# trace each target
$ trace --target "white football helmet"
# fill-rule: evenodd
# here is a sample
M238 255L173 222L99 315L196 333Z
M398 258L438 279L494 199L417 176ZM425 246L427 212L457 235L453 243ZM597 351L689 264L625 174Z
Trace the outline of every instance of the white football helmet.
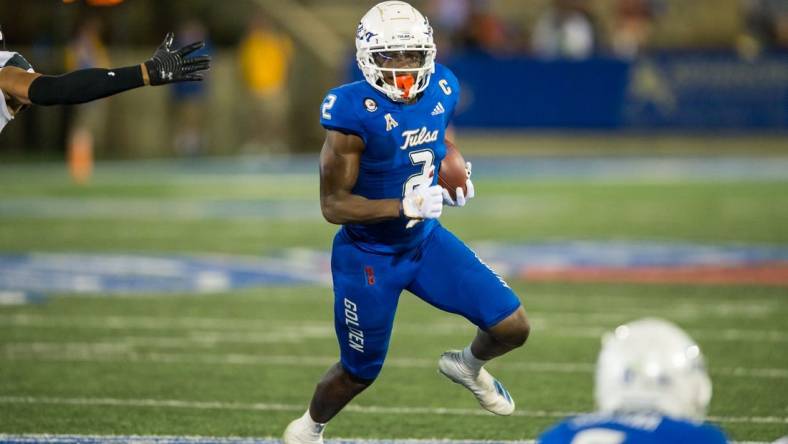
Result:
M436 49L433 39L433 32L427 18L409 4L401 1L385 1L371 8L362 18L358 26L356 35L357 63L369 84L395 101L405 101L425 90L429 84L431 74L434 73ZM388 67L382 66L394 54L408 54L416 67L404 68Z
M699 346L682 330L673 324L660 319L646 318L616 327L614 332L605 334L597 363L595 381L595 400L600 409L605 412L650 410L658 411L669 416L695 420L703 420L712 394L712 387Z

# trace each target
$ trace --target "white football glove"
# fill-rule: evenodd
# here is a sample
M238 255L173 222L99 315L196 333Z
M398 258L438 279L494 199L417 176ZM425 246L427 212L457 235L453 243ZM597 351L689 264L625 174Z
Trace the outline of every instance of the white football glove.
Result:
M470 178L472 171L472 165L470 162L466 162L466 170L467 178L466 182L467 196L461 187L457 187L456 192L456 201L452 199L447 189L442 188L443 202L446 205L451 206L462 207L466 205L467 201L475 197L475 191L474 186Z
M412 191L408 192L402 200L402 207L404 215L410 219L406 227L411 228L424 219L432 219L437 218L441 215L443 205L442 188L438 185L431 185L431 180L432 174L427 174L430 178L420 185L416 186Z

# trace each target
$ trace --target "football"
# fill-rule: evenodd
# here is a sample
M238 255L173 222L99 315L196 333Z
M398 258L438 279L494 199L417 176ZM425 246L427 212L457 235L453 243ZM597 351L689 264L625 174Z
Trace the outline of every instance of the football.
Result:
M467 180L466 163L464 158L454 144L448 140L445 140L446 148L446 154L440 165L439 176L439 185L448 190L451 197L456 200L456 190L458 187L462 188L463 192L467 194L466 182Z

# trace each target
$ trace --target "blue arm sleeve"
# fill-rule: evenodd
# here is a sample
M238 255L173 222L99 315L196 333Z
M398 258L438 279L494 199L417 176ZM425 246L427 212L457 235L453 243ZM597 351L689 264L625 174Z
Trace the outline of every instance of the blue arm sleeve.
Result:
M363 124L357 113L358 106L361 106L361 101L354 103L353 97L340 88L337 88L330 91L323 100L320 110L320 122L323 127L329 130L338 131L345 134L352 134L358 136L366 143L366 133L364 129Z

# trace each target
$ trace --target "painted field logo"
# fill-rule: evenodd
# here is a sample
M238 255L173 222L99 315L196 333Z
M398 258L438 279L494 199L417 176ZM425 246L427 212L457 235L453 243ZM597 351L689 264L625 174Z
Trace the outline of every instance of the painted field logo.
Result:
M350 347L364 354L364 334L360 327L356 304L344 297L344 306L345 322L349 329L348 344Z

